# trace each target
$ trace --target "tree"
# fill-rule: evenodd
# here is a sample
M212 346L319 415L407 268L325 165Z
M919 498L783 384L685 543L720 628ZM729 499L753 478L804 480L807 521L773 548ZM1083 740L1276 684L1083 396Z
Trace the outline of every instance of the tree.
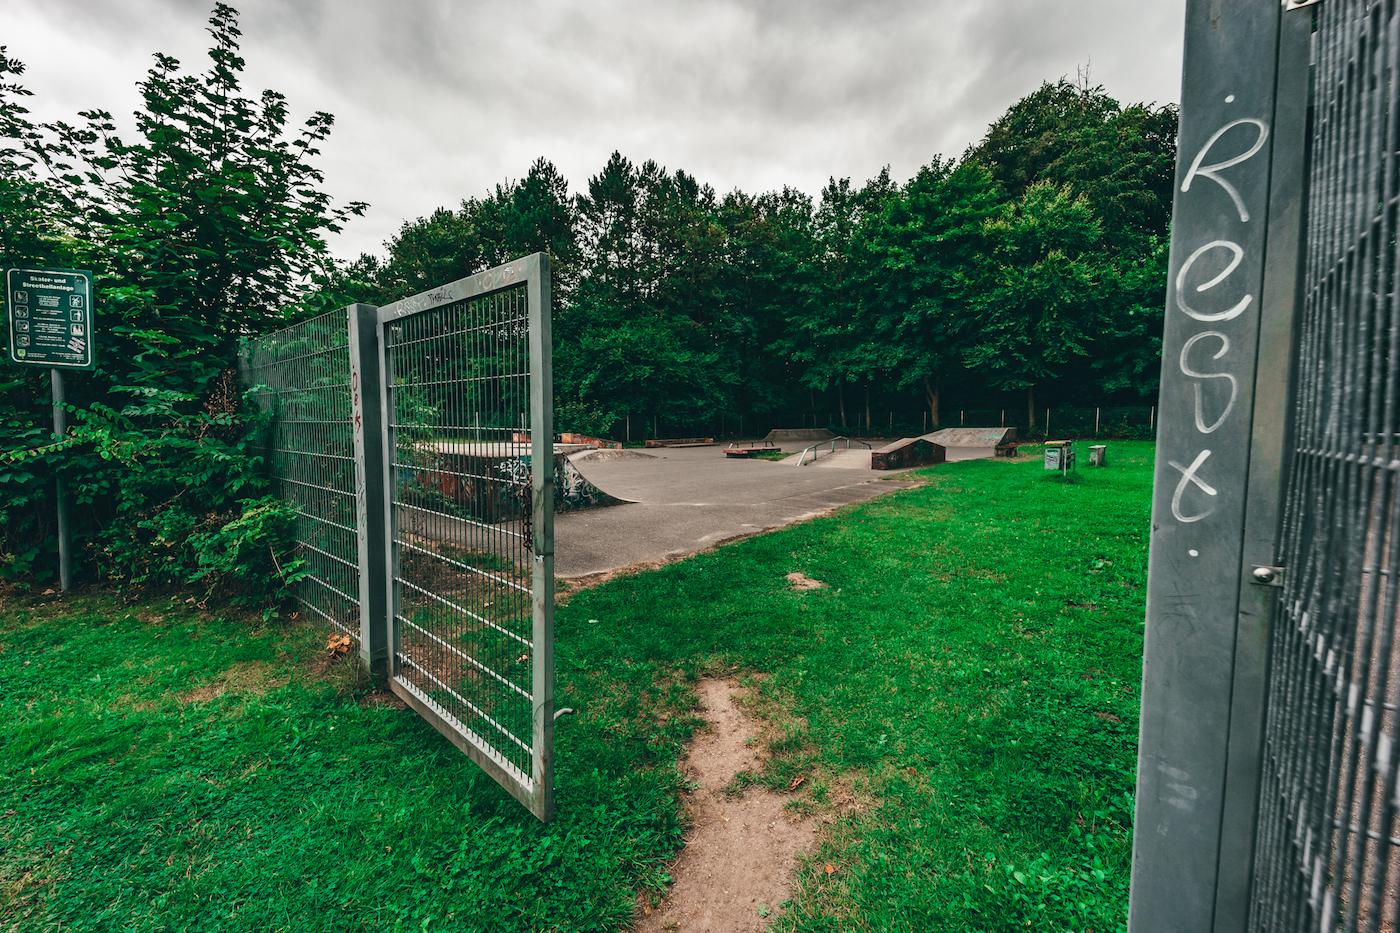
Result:
M638 167L615 151L601 172L590 179L587 192L577 197L581 234L581 271L573 302L556 315L556 375L562 391L620 412L652 413L670 420L700 421L725 410L734 397L738 363L725 349L731 335L730 321L716 288L723 257L725 230L714 221L715 192L683 172L670 173L650 160Z
M1067 189L1039 182L1029 187L1022 198L1002 208L999 216L985 225L988 247L975 261L961 285L967 308L980 323L976 336L964 352L966 363L999 389L1026 389L1029 427L1035 429L1035 385L1060 377L1073 359L1086 356L1095 332L1100 297L1114 290L1114 268L1093 250L1100 240L1100 228L1085 198L1074 198Z
M1106 232L1102 242L1107 249L1142 254L1149 236L1165 237L1171 209L1178 116L1175 106L1136 104L1124 108L1100 87L1089 87L1086 81L1077 87L1062 79L1053 84L1048 82L1013 106L990 127L984 140L964 156L985 165L1012 200L1022 197L1033 184L1044 182L1069 186L1075 194L1084 196Z
M220 2L210 18L211 68L202 75L181 75L179 61L162 54L140 86L144 107L136 113L137 141L122 141L109 113L83 112L84 126L53 125L56 140L40 150L60 181L68 225L85 246L85 260L102 271L98 324L107 338L98 374L116 385L158 387L200 398L234 362L239 336L265 332L283 321L288 310L329 262L323 238L365 207L360 202L333 208L312 160L334 123L331 114L317 112L289 139L284 96L267 90L255 101L241 95L237 11Z
M45 470L61 470L90 524L78 533L115 574L130 578L155 555L160 578L183 581L196 570L194 536L266 486L257 461L245 448L234 375L239 337L271 330L293 315L316 281L333 270L323 239L364 205L332 206L313 161L334 120L317 112L295 133L289 132L286 100L271 90L252 100L242 94L236 11L220 3L210 16L210 68L201 75L182 75L177 60L160 54L140 87L142 103L131 142L120 137L110 113L81 112L81 122L32 126L15 99L24 92L9 83L0 101L5 139L0 199L22 192L30 200L25 232L5 239L6 260L79 266L96 272L97 371L70 374L67 389L76 422L71 439L43 447L30 411L45 395L33 370L0 388L0 429L6 454L6 495L0 502L5 538L0 573L10 576L41 568L52 539L23 494ZM13 198L0 207L0 230L18 216ZM20 74L18 63L5 59L5 74Z
M791 409L791 393L796 381L794 367L782 351L788 314L812 303L818 252L812 198L791 188L755 196L736 190L725 196L716 216L725 234L726 247L717 287L729 324L729 350L738 363L739 395L734 402L740 411L765 412Z
M37 171L41 161L36 151L41 145L41 133L28 118L29 111L19 101L33 94L16 81L26 69L23 63L6 55L5 46L0 46L0 265L15 265L51 261L71 254L71 246L64 238L53 212L53 192Z
M536 252L547 252L551 258L551 279L556 301L566 303L576 282L579 254L576 208L564 178L553 164L541 157L534 162L523 180L499 183L487 197L464 199L456 211L441 206L427 216L404 222L395 236L385 243L387 257L383 260L367 253L351 264L340 264L321 285L344 303L354 300L385 304Z
M920 386L935 428L941 423L940 401L945 377L960 366L971 341L979 332L978 322L970 313L963 283L979 253L988 246L984 224L1000 210L1000 199L988 171L974 160L956 164L936 159L917 173L896 196L889 199L871 248L873 255L865 285L875 338L892 350L890 364L897 374L899 387Z
M887 203L898 194L887 167L859 189L853 189L849 178L831 178L823 190L813 224L819 248L815 263L811 301L790 311L787 338L779 344L783 352L801 368L801 383L814 389L836 387L842 428L849 425L844 387L850 382L862 382L865 389L865 421L870 426L869 395L871 383L895 364L894 348L878 338L866 316L866 298L863 289L873 257L869 248Z

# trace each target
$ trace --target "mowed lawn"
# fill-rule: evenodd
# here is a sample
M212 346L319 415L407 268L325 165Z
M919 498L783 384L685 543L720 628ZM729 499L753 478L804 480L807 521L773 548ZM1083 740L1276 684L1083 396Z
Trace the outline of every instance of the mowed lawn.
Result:
M1037 458L950 464L919 473L926 485L577 594L557 614L559 703L579 710L557 729L558 820L542 827L414 714L387 706L350 664L325 661L323 630L286 620L264 624L165 597L128 603L101 591L63 599L11 596L0 612L0 930L625 930L637 900L665 892L667 863L682 843L685 787L675 764L700 720L692 687L699 676L729 676L751 687L754 711L765 720L763 769L735 781L736 792L765 793L804 777L790 808L823 819L823 843L802 865L793 898L772 921L776 930L1118 930L1126 905L1151 472L1151 444L1111 442L1109 468L1084 468L1072 483L1044 473ZM827 585L797 593L783 577L795 570Z

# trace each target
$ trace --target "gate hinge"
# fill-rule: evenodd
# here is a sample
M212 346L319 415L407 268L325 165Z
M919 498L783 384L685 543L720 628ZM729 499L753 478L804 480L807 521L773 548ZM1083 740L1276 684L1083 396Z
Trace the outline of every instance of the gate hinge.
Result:
M1284 8L1285 12L1303 8L1314 5L1321 2L1321 0L1284 0Z
M1284 567L1264 565L1253 565L1251 575L1253 584L1280 587L1284 585L1285 572Z

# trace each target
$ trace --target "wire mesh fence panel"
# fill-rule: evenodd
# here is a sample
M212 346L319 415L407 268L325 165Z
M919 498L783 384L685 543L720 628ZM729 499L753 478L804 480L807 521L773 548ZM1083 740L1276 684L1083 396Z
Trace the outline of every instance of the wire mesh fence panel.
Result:
M1294 451L1278 562L1288 569L1273 630L1264 771L1250 926L1252 930L1392 930L1396 926L1400 863L1396 856L1396 618L1400 563L1397 430L1397 379L1400 375L1400 327L1396 303L1397 133L1400 111L1394 91L1400 48L1396 2L1333 0L1318 7L1303 315L1299 336Z
M333 312L244 343L240 362L243 381L251 390L251 400L268 421L253 439L270 467L278 493L296 509L298 553L305 574L294 590L300 606L358 642L360 638L360 567L358 555L355 458L352 432L350 358L346 311Z
M545 259L533 257L406 301L380 309L385 363L391 510L394 638L391 672L394 689L540 817L549 819L549 760L552 735L552 537L554 449L549 421L547 287Z

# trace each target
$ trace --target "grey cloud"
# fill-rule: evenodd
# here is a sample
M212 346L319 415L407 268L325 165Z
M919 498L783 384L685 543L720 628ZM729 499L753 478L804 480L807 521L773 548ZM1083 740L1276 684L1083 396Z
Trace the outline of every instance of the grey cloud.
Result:
M340 256L375 249L404 220L485 192L504 178L518 178L540 154L555 162L578 191L613 150L686 170L719 189L765 190L789 184L814 194L830 175L864 180L887 163L901 180L938 155L955 156L982 137L988 123L1019 97L1092 59L1093 78L1121 100L1175 100L1179 87L1180 35L1185 0L1156 4L1102 0L1057 5L1034 0L887 2L739 0L470 3L442 0L248 0L240 5L250 88L273 87L286 93L296 114L329 109L338 122L322 156L329 190L339 199L366 199L373 207L332 244ZM192 68L202 67L208 4L186 0L11 0L0 12L0 40L32 65L29 85L58 111L96 104L121 113L135 107L134 85L157 50L174 52ZM81 64L61 72L25 43L41 34L45 44L62 43Z

